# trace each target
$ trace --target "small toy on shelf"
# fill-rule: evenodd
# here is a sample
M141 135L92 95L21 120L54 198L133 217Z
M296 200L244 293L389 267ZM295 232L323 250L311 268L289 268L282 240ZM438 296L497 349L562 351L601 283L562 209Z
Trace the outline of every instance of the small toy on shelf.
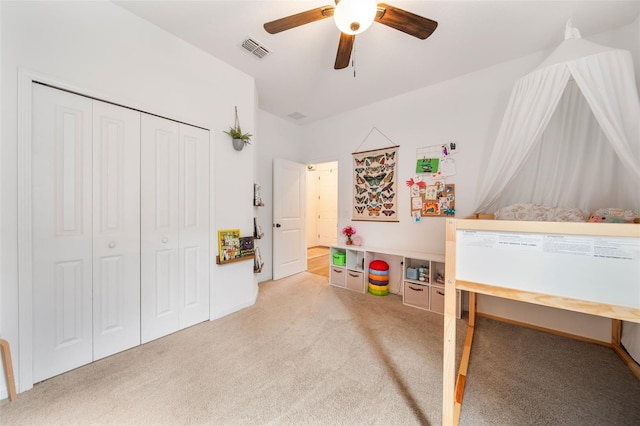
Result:
M423 281L424 282L429 283L429 268L422 266L418 268L418 277L419 281Z

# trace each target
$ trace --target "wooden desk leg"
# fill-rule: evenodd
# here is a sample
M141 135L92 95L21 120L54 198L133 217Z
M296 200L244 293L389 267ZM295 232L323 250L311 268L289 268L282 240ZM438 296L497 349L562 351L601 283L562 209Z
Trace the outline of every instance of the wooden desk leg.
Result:
M455 288L448 284L445 290L445 307L444 330L443 367L443 415L442 422L443 426L451 426L455 425L455 387L456 333L455 301L456 295ZM453 305L453 313L447 313L446 305ZM448 300L453 298L453 303Z
M442 426L452 426L456 424L455 413L455 371L456 349L456 282L455 278L456 274L455 263L456 235L456 221L453 219L447 219L446 224L446 248L445 281L444 322L443 365L443 393Z
M458 376L456 383L454 413L454 424L459 424L459 417L460 417L462 401L465 387L471 351L475 328L476 312L476 293L472 292L469 292L469 319L466 337L459 369Z
M0 339L0 350L2 355L4 368L5 378L7 383L9 394L9 400L14 402L17 398L13 370L10 349L9 342L3 339Z

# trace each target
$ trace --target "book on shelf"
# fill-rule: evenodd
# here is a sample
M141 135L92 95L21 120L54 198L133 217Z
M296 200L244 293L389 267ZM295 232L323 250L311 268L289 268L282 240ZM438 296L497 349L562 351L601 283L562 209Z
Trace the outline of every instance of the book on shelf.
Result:
M254 238L252 237L241 237L240 240L240 257L242 257L253 256L255 252L254 251Z
M219 259L223 262L240 257L241 252L240 239L240 229L230 229L228 230L222 230L218 231L218 239Z

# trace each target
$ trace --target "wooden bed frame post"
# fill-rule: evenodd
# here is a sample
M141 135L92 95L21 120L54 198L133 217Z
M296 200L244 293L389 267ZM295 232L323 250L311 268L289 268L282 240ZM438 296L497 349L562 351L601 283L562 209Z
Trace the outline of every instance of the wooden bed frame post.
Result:
M443 398L442 425L447 426L456 424L455 417L455 372L456 350L456 288L455 284L456 270L455 260L456 246L456 219L448 218L446 222L446 244L445 287L444 318L443 368Z
M635 375L638 380L640 380L640 364L634 360L624 348L621 343L622 321L617 319L612 319L612 335L611 346L614 351L631 371Z

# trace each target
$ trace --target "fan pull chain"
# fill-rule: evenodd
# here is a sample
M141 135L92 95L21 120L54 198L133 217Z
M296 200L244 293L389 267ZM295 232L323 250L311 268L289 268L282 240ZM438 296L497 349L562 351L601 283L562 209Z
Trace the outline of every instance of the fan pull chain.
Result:
M357 43L356 40L354 40L353 51L352 59L353 77L356 78L356 69L355 65L356 47Z

